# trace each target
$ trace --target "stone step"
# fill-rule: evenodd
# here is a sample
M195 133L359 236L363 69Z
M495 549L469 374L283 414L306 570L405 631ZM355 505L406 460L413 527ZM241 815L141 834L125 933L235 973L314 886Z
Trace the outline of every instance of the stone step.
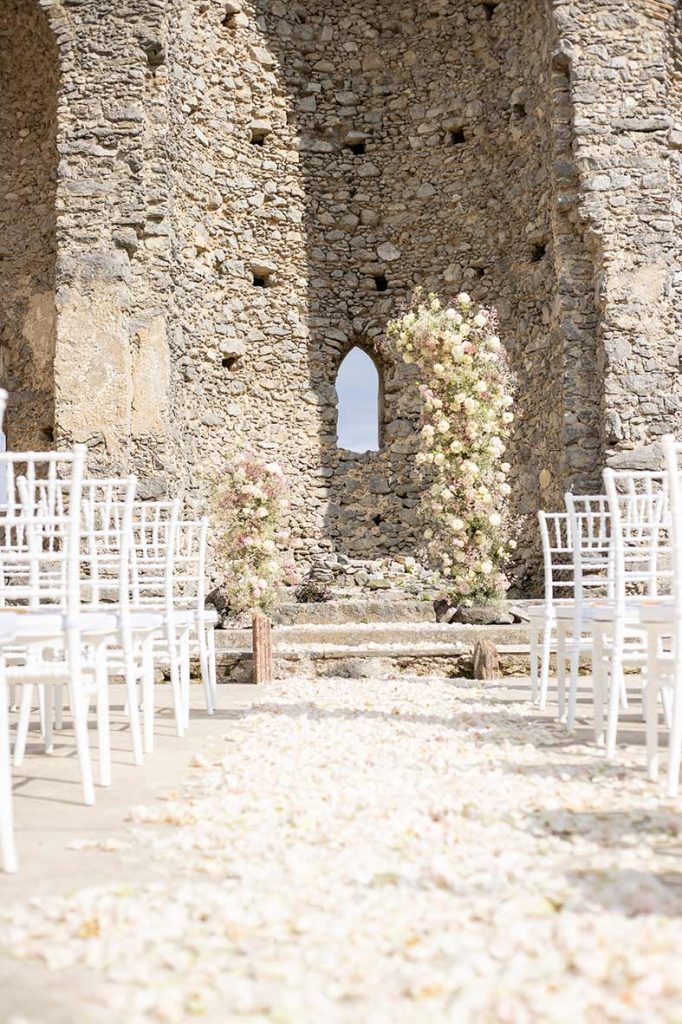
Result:
M315 624L273 627L273 646L276 677L281 678L300 675L315 676L389 677L399 675L471 676L473 667L473 651L477 640L488 639L497 647L503 674L527 674L529 655L528 630L525 624L509 626L475 626L460 624L381 622L377 623ZM217 658L221 676L225 681L241 682L251 677L251 633L249 629L229 629L216 632Z
M436 618L432 600L425 600L399 595L372 598L349 597L321 603L300 604L295 602L283 602L273 614L273 620L276 624L287 625L310 624L333 624L383 622L435 622Z
M337 625L352 623L395 622L437 622L432 597L419 597L392 592L385 595L374 597L358 597L351 595L320 603L300 604L293 601L283 601L272 615L274 624L285 625L328 624ZM539 602L526 600L513 600L509 605L511 611L521 620L526 621L528 606Z
M528 645L528 629L526 625L475 626L463 624L440 624L433 622L406 622L384 621L365 623L313 623L293 625L274 625L273 630L273 647L280 654L301 646L322 651L329 647L340 648L355 648L371 650L377 647L394 647L402 649L444 648L471 649L478 640L489 639L498 646ZM217 649L228 651L251 650L251 629L229 628L216 632Z

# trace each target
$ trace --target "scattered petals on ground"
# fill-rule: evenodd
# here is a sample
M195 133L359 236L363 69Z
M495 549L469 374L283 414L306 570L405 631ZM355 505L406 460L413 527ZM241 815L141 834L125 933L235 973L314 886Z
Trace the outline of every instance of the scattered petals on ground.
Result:
M193 757L186 786L150 806L132 807L130 844L143 846L159 866L158 881L141 887L125 873L128 844L94 843L103 855L121 858L121 885L38 900L0 912L0 941L18 957L41 960L56 972L86 966L107 988L126 1023L199 1019L294 1024L503 1024L682 1023L682 813L644 778L642 749L627 751L610 767L592 747L567 737L562 726L540 720L528 705L506 699L504 689L456 681L283 681L258 694L252 707L226 717L223 741L210 743Z

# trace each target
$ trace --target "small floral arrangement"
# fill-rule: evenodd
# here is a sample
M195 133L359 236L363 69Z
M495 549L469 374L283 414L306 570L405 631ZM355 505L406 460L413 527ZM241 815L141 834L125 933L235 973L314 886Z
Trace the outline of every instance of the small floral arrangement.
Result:
M428 558L445 581L446 596L455 604L491 603L503 597L508 584L501 569L515 543L509 538L508 483L509 464L502 460L513 417L513 381L497 331L497 318L494 311L476 307L469 295L460 293L452 307L445 306L436 295L416 292L409 312L388 324L388 342L407 364L414 364L419 372L422 403L420 445L416 458L424 473L425 495L421 511Z
M283 555L289 536L285 523L289 507L287 483L279 463L264 463L243 459L224 467L214 480L212 518L216 539L216 555L221 561L231 613L268 611L274 603L278 586L293 569L293 565L285 560Z

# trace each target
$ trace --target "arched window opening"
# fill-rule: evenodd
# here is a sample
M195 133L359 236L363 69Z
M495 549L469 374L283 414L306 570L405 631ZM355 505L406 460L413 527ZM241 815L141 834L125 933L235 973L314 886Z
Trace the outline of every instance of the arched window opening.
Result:
M353 347L343 360L339 368L336 383L338 409L337 426L337 441L339 448L357 452L375 451L380 449L381 382L378 369L373 359L359 347Z

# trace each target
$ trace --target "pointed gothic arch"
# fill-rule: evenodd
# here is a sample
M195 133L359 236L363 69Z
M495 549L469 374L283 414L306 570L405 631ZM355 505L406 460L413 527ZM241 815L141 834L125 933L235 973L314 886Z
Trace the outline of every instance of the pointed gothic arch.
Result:
M374 355L363 346L354 343L345 353L338 366L335 382L337 401L337 444L339 448L358 452L379 451L382 445L383 395L383 376L381 367Z

